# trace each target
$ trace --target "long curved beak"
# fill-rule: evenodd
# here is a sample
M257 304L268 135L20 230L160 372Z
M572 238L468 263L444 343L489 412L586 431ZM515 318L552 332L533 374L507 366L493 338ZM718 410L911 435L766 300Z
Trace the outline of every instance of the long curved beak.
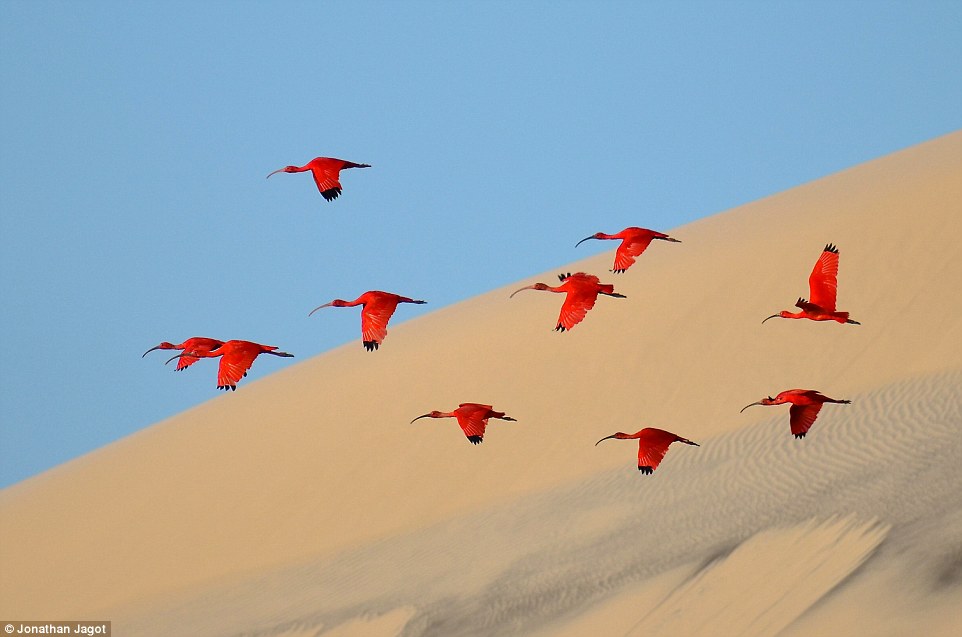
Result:
M188 356L188 354L182 353L174 356L169 359L165 362L165 365L174 360L177 359L181 358L185 356Z
M195 360L199 360L205 357L201 356L198 356L189 352L184 352L176 356L172 356L163 364L165 365L171 361L180 358L192 358Z
M521 291L531 289L535 289L535 285L529 285L531 286L526 286L519 289L512 293L509 297L510 298L511 298L516 294Z
M430 413L429 413L416 417L418 418L413 419L410 424L412 424L417 420L423 418L430 417Z
M311 311L308 315L308 317L309 317L315 312L320 309L331 306L334 302L330 302L323 305L317 307L312 310Z
M575 244L575 247L578 247L581 243L590 239L594 239L596 237L592 236L589 236L579 241L579 242Z
M772 318L775 318L780 317L780 314L777 314L770 316L763 320L762 323L763 324L768 320Z
M616 435L618 434L612 434L601 439L595 443L595 447L596 446L601 442L607 439L616 438Z
M142 358L146 356L146 354L151 352L152 351L157 350L162 348L160 346L156 346L146 351L142 356Z
M744 412L744 410L752 406L759 405L763 405L763 403L761 402L755 402L748 405L747 405L740 410L740 413Z
M284 168L273 171L274 172L269 173L266 178L268 178L274 174L281 172L284 172Z

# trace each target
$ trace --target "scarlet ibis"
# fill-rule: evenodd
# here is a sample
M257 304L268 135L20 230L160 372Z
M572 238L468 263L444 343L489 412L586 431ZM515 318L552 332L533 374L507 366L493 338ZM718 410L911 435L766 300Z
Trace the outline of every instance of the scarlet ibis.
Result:
M331 306L338 307L353 307L359 305L363 306L361 314L361 326L363 346L369 351L376 350L387 335L387 325L391 317L400 303L426 304L424 300L417 300L387 292L373 290L364 293L351 302L337 299L313 309L308 316L320 309Z
M575 247L590 239L597 239L608 240L619 239L621 243L616 251L612 273L624 273L648 247L652 240L662 240L670 242L680 242L680 240L673 238L666 234L657 231L636 227L628 227L617 233L609 234L598 232L578 242Z
M620 432L605 437L596 442L595 447L603 440L614 438L619 439L639 439L638 464L638 470L645 474L651 474L658 466L666 454L670 445L674 442L681 442L688 445L701 446L694 442L667 431L656 428L645 428L633 434L628 434Z
M790 414L790 426L792 434L798 439L803 438L812 426L823 404L827 403L850 404L851 400L838 400L827 397L815 390L793 389L780 392L774 399L770 396L742 408L741 413L750 406L759 405L776 405L791 403Z
M832 244L827 244L815 265L809 278L810 294L810 301L800 297L795 305L802 311L794 313L784 310L765 319L762 323L772 318L807 319L818 321L832 320L841 323L846 323L859 325L860 323L849 318L849 312L836 312L837 278L839 259L839 250Z
M207 351L197 351L191 354L182 353L169 359L167 363L177 358L192 356L203 358L208 357L221 357L218 371L217 388L225 390L236 390L236 385L247 373L257 356L261 354L269 354L282 357L293 357L293 354L277 351L278 347L262 345L254 342L242 340L229 340L213 350Z
M627 298L623 295L615 292L612 284L601 284L598 277L581 272L573 274L569 273L558 275L562 285L552 287L540 282L532 285L521 288L512 293L509 298L521 291L529 289L547 291L566 294L555 330L561 332L571 329L583 320L587 313L594 305L599 294L620 298Z
M174 344L167 342L163 342L144 353L142 359L148 353L155 350L183 350L184 356L180 358L177 366L176 371L182 370L196 362L200 359L195 355L195 352L207 352L219 346L223 345L223 341L215 339L203 337L192 337L179 344Z
M370 164L361 164L335 158L317 157L303 166L289 166L276 170L269 174L267 178L279 172L285 172L290 173L311 171L318 189L325 200L331 201L339 196L342 190L339 180L340 170L352 168L368 168Z
M489 418L493 418L508 421L516 422L516 419L494 410L491 405L487 405L475 403L461 403L456 411L448 412L433 411L413 419L411 423L422 418L442 418L455 417L468 440L473 444L477 445L483 442L483 438Z

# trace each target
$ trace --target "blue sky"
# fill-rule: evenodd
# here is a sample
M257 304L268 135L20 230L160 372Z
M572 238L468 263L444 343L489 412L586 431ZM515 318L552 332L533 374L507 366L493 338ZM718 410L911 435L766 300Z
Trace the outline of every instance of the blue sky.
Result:
M425 306L403 306L394 319L405 320L612 247L600 242L573 245L588 234L638 225L663 231L962 128L962 4L955 2L272 2L6 2L0 3L0 287L3 291L0 372L0 486L9 485L217 396L212 369L174 373L163 352L140 355L163 340L178 342L193 335L246 339L279 346L302 360L354 340L360 349L357 311L337 310L307 319L307 311L336 297L352 298L372 288L429 300ZM304 163L316 156L334 156L374 166L342 173L343 197L325 203L308 174L264 176L283 165ZM255 365L246 383L292 363L268 356Z

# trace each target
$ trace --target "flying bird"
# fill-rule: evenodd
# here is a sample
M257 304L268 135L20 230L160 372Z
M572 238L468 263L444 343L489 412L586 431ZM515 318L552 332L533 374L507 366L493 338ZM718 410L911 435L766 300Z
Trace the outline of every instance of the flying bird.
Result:
M413 299L387 292L373 290L366 292L353 301L346 301L337 299L313 309L308 316L320 309L331 306L338 307L353 307L359 305L363 306L361 313L361 327L363 346L369 351L376 350L387 335L387 326L391 317L400 303L426 304L426 301Z
M313 177L318 189L325 200L330 201L337 198L343 192L339 179L340 170L352 168L368 168L370 164L361 164L335 158L317 157L303 166L289 166L276 170L269 174L267 178L279 172L292 173L310 171Z
M770 396L759 401L745 406L740 413L752 405L779 405L791 402L790 415L790 426L792 434L798 439L805 437L815 421L821 408L824 403L850 404L851 400L838 400L827 397L815 390L793 389L780 392L774 399Z
M217 388L225 390L236 390L236 385L247 373L257 356L261 354L269 354L282 357L293 357L293 355L285 352L277 351L278 347L262 345L254 342L242 340L229 340L213 350L207 351L197 351L191 354L182 353L169 359L167 363L177 358L192 356L203 358L221 357L218 371Z
M560 293L566 293L566 298L562 306L555 330L562 331L570 330L584 319L587 313L594 305L599 294L620 298L627 298L623 295L615 292L612 284L601 284L598 277L581 272L573 274L569 273L558 275L562 285L553 287L543 283L538 283L518 289L509 296L509 299L520 291L529 289L555 292Z
M433 411L413 419L411 423L422 418L444 418L455 417L468 440L475 445L482 443L483 438L489 418L493 418L508 421L516 422L516 419L508 416L503 412L496 411L489 405L474 403L461 403L456 411L448 412Z
M655 428L645 428L633 434L628 434L620 432L605 437L596 442L595 447L603 440L614 438L619 439L638 439L639 443L638 460L638 470L645 474L651 474L658 466L666 454L670 445L675 442L681 442L688 445L701 446L694 442L667 431Z
M180 358L175 371L183 370L199 360L196 352L208 352L222 345L223 341L215 339L203 337L192 337L179 344L173 344L165 341L150 349L142 355L142 359L148 353L155 350L183 350L184 356Z
M622 241L616 251L612 273L624 273L648 247L653 240L662 240L670 242L680 242L680 240L673 238L666 234L657 231L636 227L628 227L615 234L607 234L598 232L578 242L575 247L590 239L612 240L617 239Z
M807 319L818 321L832 320L841 323L846 323L859 325L860 323L849 318L849 312L836 311L837 283L837 277L839 261L839 250L832 244L827 244L817 262L809 278L810 296L809 300L800 297L795 305L802 310L794 313L784 310L765 319L762 323L772 318Z

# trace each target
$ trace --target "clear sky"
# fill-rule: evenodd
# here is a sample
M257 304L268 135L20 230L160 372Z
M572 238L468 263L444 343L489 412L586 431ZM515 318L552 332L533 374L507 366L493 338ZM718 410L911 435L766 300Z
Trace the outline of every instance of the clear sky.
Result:
M217 396L212 365L175 374L164 351L140 356L153 345L198 335L253 340L293 352L298 359L260 358L244 383L351 341L360 348L357 310L333 310L307 319L310 308L376 288L428 300L425 306L402 306L393 320L402 321L609 248L605 242L574 243L589 234L636 225L666 230L962 128L962 2L940 2L597 2L66 2L0 1L0 291L2 295L0 381L0 486L9 485ZM330 204L321 198L308 174L264 176L283 165L305 163L317 155L373 164L373 168L342 172L343 196Z

